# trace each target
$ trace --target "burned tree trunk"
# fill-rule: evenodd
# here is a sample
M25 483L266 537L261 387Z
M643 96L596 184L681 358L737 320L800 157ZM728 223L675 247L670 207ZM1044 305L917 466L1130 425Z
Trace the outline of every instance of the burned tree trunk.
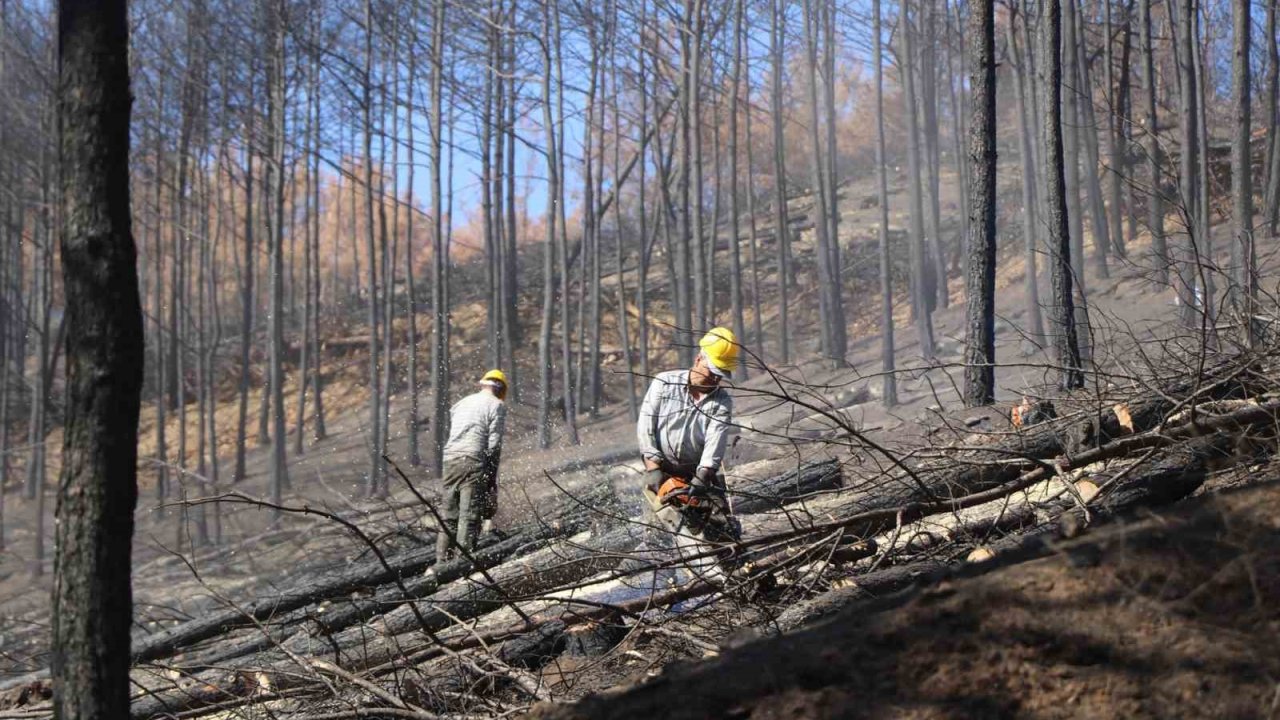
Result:
M937 82L938 78L936 17L938 0L923 0L918 3L920 14L919 22L923 25L923 37L916 59L918 96L921 120L921 169L924 174L926 205L925 219L927 264L930 269L932 308L948 308L950 304L948 269L941 231L940 180L940 154ZM965 175L966 188L972 184L973 178ZM970 215L974 209L968 208Z
M1076 135L1084 152L1085 171L1083 175L1084 187L1088 203L1094 239L1094 258L1098 274L1103 278L1109 277L1107 257L1111 250L1111 238L1099 175L1101 166L1097 123L1092 93L1091 62L1088 52L1085 20L1077 0L1070 0L1064 9L1070 10L1072 29L1068 33L1074 35L1076 45L1073 50L1074 62L1071 69L1077 118ZM1082 249L1077 264L1077 284L1083 300L1078 310L1082 309L1084 292L1083 253Z
M548 180L546 199L546 233L543 251L543 291L538 349L539 384L539 446L544 449L549 448L551 442L552 344L552 327L555 301L556 273L555 253L556 223L558 216L556 209L559 199L559 176L556 163L556 137L551 99L552 69L552 54L544 45L543 60L542 93L543 126L546 137L546 169ZM550 13L549 0L543 0L543 35L550 35Z
M898 65L903 88L904 113L906 117L910 210L911 305L913 319L916 323L920 356L927 361L934 357L934 337L932 323L932 310L934 303L933 269L928 259L923 224L924 209L921 194L921 154L917 116L914 64L915 60L912 24L908 10L909 4L904 1L900 19L903 42Z
M272 160L268 164L268 191L271 203L269 244L270 274L269 363L271 403L270 491L273 502L279 503L283 492L288 486L286 450L288 440L285 427L283 335L284 313L284 234L285 200L284 186L285 136L285 79L287 75L285 52L284 0L270 0L268 28L273 50L268 79L268 111Z
M973 96L969 160L971 183L968 189L972 213L969 224L967 280L966 285L967 309L964 401L969 407L993 402L995 393L995 346L996 196L996 80L994 48L994 0L978 0L972 7L972 29L975 33L976 48L972 54L971 85Z
M730 219L730 308L733 330L737 338L747 338L744 322L741 255L740 248L740 217L741 213L739 183L739 139L738 124L742 71L744 0L737 0L734 4L733 46L731 92L728 108L728 132Z
M874 70L876 101L876 172L877 176L879 264L881 303L881 370L883 374L882 401L886 409L898 403L895 368L895 354L891 258L888 233L888 198L886 174L882 55L882 21L880 0L873 0Z
M241 287L240 367L238 390L238 408L233 482L244 480L246 473L246 445L251 352L253 337L253 304L254 294L253 283L255 272L253 176L253 123L254 113L251 109L246 111L245 147L244 151L246 168L244 175L244 264ZM247 91L252 105L253 87L253 77L251 72ZM157 246L156 266L158 271L160 260ZM157 433L161 433L161 426L157 426Z
M1145 130L1147 141L1146 151L1149 171L1148 222L1151 239L1151 248L1156 276L1161 284L1168 284L1170 260L1164 231L1163 178L1161 167L1161 148L1158 137L1157 91L1152 33L1151 0L1139 0L1142 51L1143 57L1143 75L1146 86L1146 117Z
M1235 44L1233 57L1232 90L1235 118L1235 123L1232 147L1232 194L1233 214L1231 250L1230 297L1240 313L1246 342L1251 346L1255 343L1254 324L1254 304L1256 296L1256 256L1253 244L1253 209L1249 143L1251 126L1250 77L1250 57L1251 10L1249 0L1233 0L1232 5Z
M1073 289L1072 250L1067 219L1067 203L1064 176L1062 115L1062 89L1061 8L1058 0L1046 0L1041 18L1040 66L1045 74L1041 81L1045 111L1043 132L1045 185L1045 215L1047 221L1054 301L1051 314L1055 349L1059 366L1059 384L1066 389L1083 387L1084 381L1075 320Z
M783 50L786 12L784 0L773 0L771 18L771 49L773 60L771 94L771 123L773 140L775 224L778 258L779 358L784 364L790 361L789 296L791 274L790 235L787 199L782 107L782 79L784 64Z
M1178 9L1177 65L1180 69L1180 157L1179 200L1187 218L1188 234L1181 258L1176 263L1175 289L1180 303L1180 319L1187 327L1196 324L1196 279L1198 272L1197 234L1199 230L1198 211L1199 183L1205 181L1197 173L1197 125L1195 53L1197 49L1193 34L1195 16L1193 0L1181 0Z
M1277 3L1272 2L1267 7L1265 40L1268 60L1265 110L1268 126L1268 132L1265 198L1263 204L1263 221L1269 225L1269 231L1272 236L1280 235L1280 30L1277 26Z
M63 232L61 242L67 318L67 403L62 475L57 507L52 662L57 717L86 719L126 717L129 706L128 649L132 610L130 556L136 500L137 429L145 352L129 197L129 127L132 96L129 89L127 5L123 0L96 2L62 0L58 12L59 56L58 80L60 161L62 173Z
M829 235L827 179L823 171L824 162L819 129L819 104L817 92L817 51L818 21L812 0L802 2L804 23L806 84L806 100L810 114L808 133L811 155L810 172L816 242L816 253L819 259L815 264L818 288L821 351L839 367L843 360L843 353L837 357L834 333L835 320L833 291L839 280L834 268L828 261L832 239Z
M1025 275L1024 282L1027 319L1026 330L1037 345L1043 342L1044 330L1039 293L1037 263L1039 225L1036 210L1037 199L1036 195L1037 177L1032 138L1034 124L1028 96L1032 94L1031 67L1031 48L1028 44L1024 52L1019 53L1017 23L1019 14L1024 25L1030 22L1029 14L1023 13L1011 15L1008 27L1008 40L1015 67L1015 82L1022 175L1023 227L1025 250Z
M369 296L366 315L369 328L369 406L368 410L370 463L365 485L365 493L373 497L378 491L383 471L381 456L381 401L379 385L379 368L380 346L378 334L379 320L377 293L377 262L373 200L372 141L374 132L372 88L374 19L371 0L366 0L364 10L365 36L361 94L363 154L363 181L365 193L364 212L364 245L367 257L367 283ZM353 227L356 220L353 213Z

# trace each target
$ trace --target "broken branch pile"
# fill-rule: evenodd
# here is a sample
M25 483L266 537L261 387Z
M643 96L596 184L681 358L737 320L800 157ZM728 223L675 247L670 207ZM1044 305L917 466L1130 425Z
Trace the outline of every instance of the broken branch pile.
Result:
M1212 473L1250 463L1274 451L1275 426L1280 416L1280 402L1266 399L1211 407L1231 407L1230 412L1189 414L1151 429L1067 456L1052 458L1000 485L968 495L930 503L916 503L893 509L897 527L876 539L881 552L856 566L855 575L841 587L795 604L774 625L789 629L855 603L880 604L908 586L960 573L984 572L992 568L1036 557L1050 550L1058 535L1078 533L1080 524L1123 516L1140 509L1160 507L1181 499L1198 490ZM577 623L596 621L610 613L639 613L704 595L725 592L725 588L710 582L695 582L611 607L584 611L559 608L536 617L540 623ZM826 523L750 539L742 544L748 549L780 544L805 535L863 527L886 521L882 511L872 511ZM747 578L786 572L797 563L783 551L757 558ZM529 638L527 626L502 628L458 646L458 650L512 637ZM926 542L909 542L912 524L920 525L929 518L951 532ZM1242 454L1239 450L1241 437L1252 437L1254 453ZM966 561L975 546L982 550Z
M616 567L640 542L640 527L615 520L632 514L618 503L606 483L558 501L555 512L514 529L507 538L438 567L425 548L389 558L382 564L356 567L302 585L295 591L218 612L140 639L135 655L141 664L169 658L180 663L181 682L160 678L172 672L166 667L149 673L139 668L140 686L151 688L134 701L133 716L139 718L195 711L247 699L245 677L253 677L277 694L315 686L315 672L297 670L309 658L321 658L353 672L369 671L403 656L408 648L445 647L437 633L500 609L522 614L518 605ZM742 503L747 508L775 508L792 498L840 486L840 464L827 460L749 485Z

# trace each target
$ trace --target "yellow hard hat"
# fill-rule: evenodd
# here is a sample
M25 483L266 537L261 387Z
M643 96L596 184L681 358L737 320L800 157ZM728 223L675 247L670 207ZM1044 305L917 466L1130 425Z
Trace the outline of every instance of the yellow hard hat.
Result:
M733 371L737 369L740 344L737 343L734 333L729 329L724 327L716 327L706 333L699 342L702 353L711 369L714 373L723 377L731 378Z
M508 386L509 384L507 377L504 372L499 369L493 369L485 373L480 382L482 384L488 384L492 381L498 381L504 386Z

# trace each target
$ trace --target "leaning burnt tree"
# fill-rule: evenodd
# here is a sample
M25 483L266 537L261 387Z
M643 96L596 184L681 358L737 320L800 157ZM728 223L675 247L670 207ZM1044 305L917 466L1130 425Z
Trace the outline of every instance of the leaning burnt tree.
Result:
M983 405L994 401L996 226L996 84L994 46L994 0L978 0L971 8L971 28L976 40L972 61L970 84L972 91L969 162L971 170L971 182L968 188L970 212L966 285L966 350L964 380L964 401L967 406Z
M127 6L125 0L63 0L58 9L58 54L59 152L63 219L61 245L66 312L66 426L57 510L52 632L55 716L69 719L126 718L129 710L129 652L132 605L130 567L136 488L137 433L144 360L144 343L129 195L129 133L130 109Z

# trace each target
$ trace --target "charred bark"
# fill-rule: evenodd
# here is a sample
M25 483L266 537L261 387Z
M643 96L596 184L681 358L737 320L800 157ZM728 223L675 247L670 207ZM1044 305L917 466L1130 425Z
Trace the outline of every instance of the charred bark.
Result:
M964 401L969 407L993 402L995 394L995 288L996 254L996 80L994 48L994 0L979 0L971 7L972 29L975 35L970 82L973 96L969 159L971 182L968 189L971 209L966 286L966 341L964 383Z
M136 500L137 429L145 352L129 197L129 127L132 97L129 88L127 4L122 0L96 2L63 0L58 9L58 53L59 147L63 228L61 245L67 318L67 403L62 475L58 493L52 630L55 715L64 718L124 718L129 707L128 649L132 610L130 558Z

